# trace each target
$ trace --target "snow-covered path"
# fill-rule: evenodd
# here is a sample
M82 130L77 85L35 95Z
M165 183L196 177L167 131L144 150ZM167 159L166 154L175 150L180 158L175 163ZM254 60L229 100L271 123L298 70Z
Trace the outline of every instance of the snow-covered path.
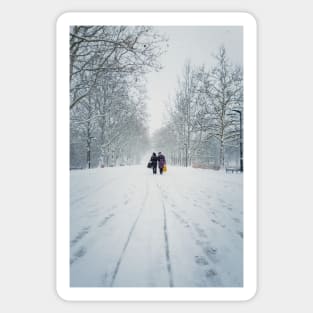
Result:
M242 174L229 174L219 171L174 167L169 167L169 171L162 176L158 175L154 176L151 171L143 166L127 166L123 167L76 171L71 171L70 242L71 263L70 270L70 282L72 287L219 287L235 287L243 285L243 221Z

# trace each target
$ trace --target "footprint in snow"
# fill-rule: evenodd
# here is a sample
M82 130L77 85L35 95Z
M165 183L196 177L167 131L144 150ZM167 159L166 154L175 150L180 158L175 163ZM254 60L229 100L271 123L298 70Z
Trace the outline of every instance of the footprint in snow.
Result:
M237 223L240 223L240 219L237 218L233 218L233 221Z
M206 260L204 256L195 256L195 262L200 265L208 265L208 261Z
M224 207L227 207L226 201L224 200L219 198L218 200L220 204Z
M243 237L243 232L241 231L237 231L237 233L242 239Z
M203 238L208 238L205 232L199 225L200 224L194 224L195 229L199 236Z
M206 246L205 247L204 245L203 250L205 254L211 261L211 262L216 263L219 261L217 257L217 248Z
M217 272L213 269L208 270L206 272L206 276L207 278L211 278L217 276Z
M207 254L214 255L217 253L217 248L209 247L207 247L206 250Z
M217 252L218 252L217 248L213 247L212 247L210 243L205 241L196 240L196 244L201 247L204 253L213 263L216 263L220 260L217 259Z

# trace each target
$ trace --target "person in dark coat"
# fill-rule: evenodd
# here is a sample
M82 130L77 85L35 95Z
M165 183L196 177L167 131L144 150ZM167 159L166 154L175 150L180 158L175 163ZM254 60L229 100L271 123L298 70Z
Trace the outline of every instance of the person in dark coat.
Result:
M159 168L160 173L162 176L163 170L164 165L166 165L166 160L164 155L160 152L158 154L157 160L158 158Z
M156 174L157 172L157 165L158 157L157 157L155 152L153 152L153 153L150 160L151 164L152 164L153 174Z

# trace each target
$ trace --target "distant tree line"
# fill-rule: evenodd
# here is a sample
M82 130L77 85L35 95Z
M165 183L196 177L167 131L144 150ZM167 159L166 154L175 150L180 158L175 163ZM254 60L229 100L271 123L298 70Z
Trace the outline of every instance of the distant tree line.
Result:
M70 67L69 71L70 91L70 168L80 168L100 166L112 166L118 163L125 163L132 164L137 163L148 144L148 131L146 121L146 101L145 74L150 71L160 69L159 56L166 50L166 39L156 32L152 27L144 26L129 27L125 26L72 26L70 30Z
M153 139L155 146L159 147L166 153L168 162L176 165L213 168L218 169L226 165L239 166L240 114L243 118L243 72L241 66L232 65L227 56L226 49L222 46L215 55L216 63L210 68L193 66L189 61L185 64L182 75L178 80L178 86L175 96L170 99L168 104L169 110L167 124L156 133Z

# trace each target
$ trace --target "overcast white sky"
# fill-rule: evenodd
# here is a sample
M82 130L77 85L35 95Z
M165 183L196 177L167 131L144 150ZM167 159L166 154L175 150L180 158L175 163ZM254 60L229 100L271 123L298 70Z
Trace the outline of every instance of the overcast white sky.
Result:
M181 74L186 60L190 59L191 63L195 65L205 64L210 67L215 61L212 55L216 53L221 45L224 44L227 54L233 64L242 64L243 60L243 38L242 27L236 26L231 27L217 26L168 26L170 27L163 26L161 27L156 27L159 32L165 34L169 40L169 47L167 52L161 57L161 61L163 68L161 71L148 74L147 79L148 80L147 89L149 98L148 103L149 124L151 133L162 126L163 116L166 112L165 103L169 96L174 96L177 83L177 79Z

